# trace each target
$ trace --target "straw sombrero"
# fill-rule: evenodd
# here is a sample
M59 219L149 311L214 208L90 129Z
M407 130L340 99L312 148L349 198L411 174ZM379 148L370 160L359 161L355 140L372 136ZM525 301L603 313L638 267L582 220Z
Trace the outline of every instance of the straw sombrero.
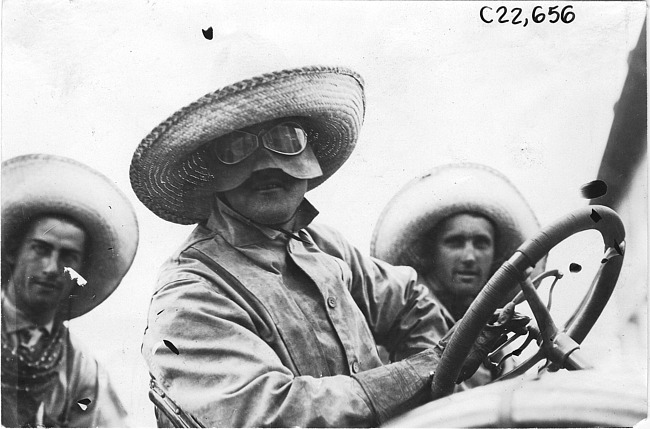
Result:
M133 190L144 205L161 218L178 224L191 224L200 222L209 216L215 181L206 163L205 143L233 131L258 123L282 117L301 117L306 119L302 123L323 172L322 176L309 180L309 189L316 187L337 171L353 151L364 116L365 103L362 77L350 70L337 67L313 66L269 73L233 84L206 95L175 113L151 132L137 147L131 163L130 177Z
M421 271L426 270L428 263L424 257L425 249L424 238L442 220L452 215L467 212L481 214L492 221L496 230L495 257L495 268L511 256L514 251L527 239L540 230L539 222L523 196L507 178L497 171L487 166L470 163L460 163L440 166L406 184L390 201L381 213L373 233L371 244L371 255L395 265L410 265ZM545 264L543 260L538 266L536 272Z
M15 243L15 235L22 230L25 222L46 214L63 214L81 222L90 238L90 248L81 274L87 282L86 286L76 288L69 300L68 314L64 315L65 319L71 319L86 313L101 303L115 290L130 267L135 255L138 243L138 224L132 205L121 191L108 178L87 166L69 158L43 154L32 154L12 158L2 163L2 255ZM10 270L4 257L2 263L3 284L7 281Z

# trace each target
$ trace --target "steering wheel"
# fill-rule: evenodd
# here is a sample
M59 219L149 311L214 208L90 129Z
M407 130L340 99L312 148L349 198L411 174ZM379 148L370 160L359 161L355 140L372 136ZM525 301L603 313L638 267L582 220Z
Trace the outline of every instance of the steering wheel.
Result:
M465 359L479 334L505 296L511 292L517 285L521 285L524 295L532 310L540 330L541 344L537 353L507 374L522 373L544 358L561 368L574 369L583 369L591 367L579 351L579 345L589 332L600 315L613 291L623 263L625 233L623 224L619 216L609 207L593 205L585 207L568 214L540 231L535 237L524 242L491 278L475 299L459 323L453 335L446 346L433 378L432 386L433 400L451 394ZM606 250L599 269L588 292L564 331L559 330L555 325L548 311L537 294L528 276L531 268L554 247L565 239L579 232L590 229L598 230L603 238Z

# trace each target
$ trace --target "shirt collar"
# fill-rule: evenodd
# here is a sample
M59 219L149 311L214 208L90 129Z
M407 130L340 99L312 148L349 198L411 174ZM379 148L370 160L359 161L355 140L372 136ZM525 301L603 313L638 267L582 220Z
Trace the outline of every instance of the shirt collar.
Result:
M14 333L23 329L30 329L42 327L50 334L52 333L52 329L55 321L53 320L43 326L39 326L34 323L20 310L16 306L8 297L3 288L2 293L2 309L3 319L9 323L6 323L5 331L9 333Z
M235 246L245 246L254 244L269 240L287 239L286 235L279 231L252 222L229 207L218 198L216 198L216 203L213 204L211 214L206 223L207 228L220 234L231 244ZM317 209L304 198L296 213L296 221L294 225L294 229L289 232L296 232L308 226L318 214Z

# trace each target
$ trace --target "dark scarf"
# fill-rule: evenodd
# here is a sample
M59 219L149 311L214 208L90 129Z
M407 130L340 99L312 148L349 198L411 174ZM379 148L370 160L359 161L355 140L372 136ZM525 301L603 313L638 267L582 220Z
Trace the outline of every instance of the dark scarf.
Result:
M2 327L2 354L1 358L2 394L2 425L7 426L35 427L38 408L45 399L56 383L59 369L65 354L64 342L68 336L68 328L59 321L55 321L50 335L44 335L32 350L14 342L12 336L4 330L6 325L3 320ZM43 422L46 426L51 426L55 422Z

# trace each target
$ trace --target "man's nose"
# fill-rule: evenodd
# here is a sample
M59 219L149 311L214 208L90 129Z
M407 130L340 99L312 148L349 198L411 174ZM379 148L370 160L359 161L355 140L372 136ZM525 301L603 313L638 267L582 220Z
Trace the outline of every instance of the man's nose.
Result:
M273 168L281 168L281 164L276 158L275 154L271 151L265 147L261 146L251 155L254 164L253 171L256 171Z
M44 274L51 275L49 276L57 275L61 273L61 267L59 261L58 255L53 251L50 255L45 258L43 269Z
M462 261L465 262L475 262L476 260L476 250L472 243L471 242L467 242L463 248L462 257Z

